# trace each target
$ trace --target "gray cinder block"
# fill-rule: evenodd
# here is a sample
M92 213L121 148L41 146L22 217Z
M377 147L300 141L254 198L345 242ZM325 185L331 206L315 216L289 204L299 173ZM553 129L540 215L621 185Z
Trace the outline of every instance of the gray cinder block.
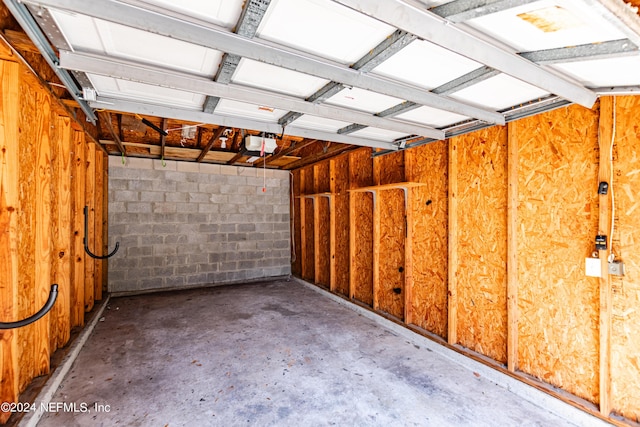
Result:
M218 165L174 162L167 168L156 167L152 159L136 159L123 166L110 169L109 186L109 248L119 241L122 249L109 262L109 290L118 292L230 283L290 274L289 172L268 171L266 192L262 192L263 176L252 169Z

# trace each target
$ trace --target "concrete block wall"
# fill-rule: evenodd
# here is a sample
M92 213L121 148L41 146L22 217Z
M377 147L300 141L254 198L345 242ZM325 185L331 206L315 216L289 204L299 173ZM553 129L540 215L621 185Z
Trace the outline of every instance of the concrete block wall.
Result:
M266 170L266 192L262 191L265 171L261 169L237 167L222 165L167 161L165 166L158 160L135 158L128 158L124 166L120 157L110 156L109 168L109 249L113 248L116 241L120 241L120 250L109 262L109 292L121 293L213 285L286 275L290 274L289 171Z

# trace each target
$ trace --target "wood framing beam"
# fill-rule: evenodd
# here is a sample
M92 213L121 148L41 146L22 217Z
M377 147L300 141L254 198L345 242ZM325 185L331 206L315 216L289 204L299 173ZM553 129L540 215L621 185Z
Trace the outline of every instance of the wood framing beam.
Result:
M399 183L394 183L377 185L362 187L355 189L348 190L351 192L366 192L382 190L402 189L408 192L408 189L426 185L424 183L416 182L397 182Z
M165 152L166 135L162 133L160 135L160 158L164 160ZM162 118L161 127L165 131L167 127L167 118Z
M72 264L73 260L72 251L72 199L71 195L72 187L72 127L70 118L62 115L57 115L55 120L54 141L52 146L53 186L53 204L52 208L54 213L53 239L52 276L52 282L58 284L58 296L55 304L51 311L52 315L52 350L62 347L69 341L71 326L70 314L71 310L70 296L72 284Z
M611 189L605 194L599 194L599 211L598 234L608 236L607 250L599 250L599 257L601 261L601 277L599 281L600 294L599 333L599 400L600 412L607 417L612 411L611 392L611 346L612 324L612 291L610 275L608 273L608 258L611 252L612 236L610 236L612 215L611 208ZM600 102L599 137L599 182L605 182L610 184L612 174L611 165L611 156L613 147L615 104L615 97L601 97Z
M355 291L356 287L355 278L355 272L357 268L356 259L357 254L356 241L356 227L357 227L355 215L356 205L356 197L358 197L358 193L349 193L349 208L350 212L349 219L349 235L350 239L349 252L349 262L350 266L349 271L349 297L351 300L355 299Z
M507 367L509 371L514 372L518 369L518 281L517 232L518 188L518 135L517 130L518 122L509 122L508 127L507 179L508 183L507 218Z
M96 176L96 155L95 144L91 143L85 143L83 148L86 154L85 189L85 203L88 208L87 220L88 222L88 233L84 237L89 247L95 248L96 235L95 220L95 209L96 205L95 200ZM84 309L86 313L93 309L95 298L94 290L95 274L95 260L92 258L86 258L85 264L84 291Z
M104 172L105 154L96 149L95 154L95 177L94 200L94 246L96 250L100 250L99 254L104 254L109 252L105 250L105 243L103 239L103 210ZM106 260L102 259L94 259L95 268L94 279L94 301L102 301L103 277L103 270Z
M330 148L328 149L326 153L322 152L299 160L283 167L283 169L289 170L294 169L308 165L325 159L356 148L349 145L335 144Z
M122 115L121 113L117 113L116 116L117 127L118 135L121 141L124 141L124 135L122 123Z
M336 215L333 198L329 198L330 220L330 281L329 286L331 292L336 292L336 258L335 260L336 252Z
M0 267L0 311L6 320L18 320L18 299L19 291L18 270L20 230L18 225L20 189L19 174L20 167L19 146L20 103L19 83L21 71L19 63L0 61L0 83L3 107L0 117ZM18 402L19 390L18 380L19 376L17 330L6 330L1 332L0 347L0 375L2 379L2 387L0 387L0 398L2 402ZM3 410L0 414L0 422L6 422L12 412Z
M232 165L235 164L238 160L244 156L245 155L241 152L237 152L226 164L228 165Z
M103 213L102 217L103 221L102 226L103 240L103 254L109 253L108 247L109 235L108 231L109 223L109 193L108 189L109 185L109 159L108 154L104 156L103 173L103 198L100 202L102 207ZM104 261L102 272L103 274L102 281L103 286L102 290L104 294L108 291L108 268L109 264L108 261Z
M331 255L330 264L330 288L332 292L338 292L344 296L349 298L349 278L344 275L345 271L348 274L350 266L350 246L349 219L352 215L350 209L348 196L349 180L349 158L346 156L330 158L329 164L330 184L329 189L331 193L330 220L331 229L330 242L330 251Z
M108 131L112 137L119 151L126 156L126 150L119 135L120 132L117 133L113 127L111 115L109 112L98 112L98 118L102 120L107 128ZM118 128L121 129L120 123Z
M457 289L458 257L458 198L457 177L458 173L457 154L457 143L455 139L448 139L449 149L448 172L449 183L448 188L449 205L448 216L448 322L448 333L447 338L449 344L454 345L457 343Z
M330 272L329 286L335 282L335 272L331 269L335 268L335 232L334 228L335 220L335 214L333 211L333 194L329 193L318 193L299 196L301 205L305 203L305 200L312 200L314 213L313 217L314 237L314 283L325 285L324 283L321 283L322 265L322 260L319 255L322 251L320 229L321 222L320 217L321 204L320 200L326 198L328 201L330 217L330 240L329 244Z
M299 144L292 143L288 148L280 150L279 152L271 156L261 159L254 163L254 166L262 166L262 163L266 162L268 164L297 150L300 150L317 142L317 139L308 139L303 141Z
M320 222L320 203L316 196L307 197L307 199L311 199L313 204L314 218L313 222L314 232L314 284L320 284L321 276L322 271L321 270L322 261L320 258L321 249Z
M377 190L370 190L373 197L373 275L373 310L379 310L378 292L377 291L379 286L380 274L380 235L381 223L380 205L379 200L376 200L378 196Z
M9 29L4 29L3 32L5 36L11 44L12 46L21 51L27 53L35 53L40 54L40 52L28 36L22 31L16 31Z
M411 189L404 187L405 201L405 227L406 232L405 239L405 291L404 314L404 319L406 324L414 324L413 315L413 287L414 285L413 270L413 201Z
M328 198L330 219L329 218L330 226L330 246L329 250L330 260L330 280L329 287L331 292L336 292L337 276L336 269L337 271L336 258L336 223L335 194L330 194L326 196ZM333 165L333 161L330 166L330 171ZM332 180L333 182L333 175L331 171Z
M84 326L84 296L85 286L84 276L86 253L85 255L83 241L84 229L85 183L86 170L85 163L86 156L85 151L85 140L84 133L76 130L73 134L73 142L72 187L73 245L72 250L73 256L71 304L71 327Z
M230 147L232 151L239 151L242 145L242 136L245 134L239 129L235 129L234 132L234 137Z
M301 243L299 251L300 255L301 275L303 279L307 280L307 273L308 265L307 267L305 252L307 243L306 232L306 201L303 197L304 192L306 187L306 179L307 179L305 171L300 171L300 187L301 191L300 202L300 241Z
M216 140L221 136L225 129L225 127L223 126L219 126L214 132L212 136L207 143L203 148L199 156L197 157L196 162L202 162L206 155L213 146Z

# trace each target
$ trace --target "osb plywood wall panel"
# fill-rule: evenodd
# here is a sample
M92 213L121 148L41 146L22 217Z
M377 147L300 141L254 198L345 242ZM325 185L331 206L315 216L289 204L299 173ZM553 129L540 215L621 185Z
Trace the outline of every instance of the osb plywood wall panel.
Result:
M351 250L354 256L354 261L351 267L351 279L354 284L354 298L370 306L373 304L373 199L370 193L350 193L350 202L353 207L350 213L353 217L350 222L355 225L355 230L350 230L354 235L353 246ZM349 153L349 174L350 188L356 188L369 186L373 184L373 166L370 149L365 148Z
M303 260L303 278L308 281L313 283L315 279L315 258L314 213L314 207L312 199L305 198L300 201L305 205L304 211L305 215L301 220L303 224L302 229L304 243L302 248Z
M597 147L598 113L593 111L574 106L560 109L516 122L512 131L517 133L519 162L517 227L518 269L518 362L521 370L595 403L598 395L598 335L599 287L598 279L584 277L584 260L594 249L594 237L597 233L597 186L598 166Z
M353 200L351 214L354 218L355 224L355 237L352 242L353 246L354 260L351 273L354 284L354 298L370 306L373 304L373 196L369 193L351 193L350 196Z
M458 320L457 335L460 344L500 362L506 362L506 338L507 304L506 300L507 186L507 128L498 126L452 139L450 143L457 144L458 162L458 232L457 305Z
M316 215L315 219L317 228L316 235L317 241L316 245L315 262L316 260L315 282L326 287L330 286L330 203L328 198L324 197L316 197L315 201Z
M329 200L325 197L316 198L314 202L317 215L314 219L316 221L315 226L317 229L315 231L317 240L316 245L315 262L316 260L315 282L329 288L330 282L330 219ZM314 183L314 193L320 193L329 192L330 188L330 175L329 160L313 165Z
M314 203L312 199L308 198L303 198L299 200L302 205L301 213L302 257L302 277L306 280L313 283L315 279L315 262L314 253L315 249L314 214ZM302 169L301 174L302 194L313 194L315 185L314 180L313 166Z
M302 253L301 240L301 232L300 201L299 197L301 193L301 170L294 170L292 176L293 196L291 202L292 208L291 217L293 224L293 234L292 238L293 242L292 249L293 254L292 273L297 276L301 276L301 257Z
M500 126L456 138L457 228L458 257L458 343L505 363L506 324L507 142L511 138L517 149L517 189L515 221L517 323L516 369L597 404L599 397L599 325L600 307L599 280L584 276L584 258L593 252L598 219L597 183L599 162L598 133L599 111L572 106L511 123L508 131ZM352 188L402 181L416 181L426 185L410 190L414 235L412 244L413 282L411 309L414 324L443 337L447 335L447 269L448 176L448 140L406 150L402 162L399 156L385 156L372 160L368 148L348 154L348 179L337 179L343 160L331 159L331 192L339 192L339 182ZM624 278L612 277L611 399L614 412L636 421L640 416L640 308L640 252L636 247L640 237L640 166L640 126L636 124L640 101L637 97L617 97L616 140L614 147L615 233L613 237L613 250L627 265ZM371 193L350 193L353 237L351 274L355 287L355 298L371 305L373 208ZM380 266L402 251L384 246L393 241L389 227L402 221L385 208L381 210ZM376 300L381 311L394 312L394 303L386 301L390 279L380 270ZM379 192L378 203L390 203L383 197L387 190Z
M363 148L349 153L349 175L350 189L369 186L373 185L373 163L371 157L371 148Z
M375 184L380 185L401 182L405 181L404 158L404 152L403 151L374 158L374 178Z
M615 197L615 223L613 251L625 264L625 277L612 276L613 303L611 376L612 380L612 400L614 411L636 421L640 421L640 339L640 262L640 251L637 247L640 243L640 127L637 122L638 112L640 108L640 97L617 97L615 101L616 105L616 133L614 149L614 173L613 186Z
M330 192L330 166L329 161L324 161L313 166L314 180L314 192L317 193Z
M405 154L407 180L427 184L410 190L409 194L412 199L413 215L413 241L412 252L414 281L411 302L414 322L417 326L445 338L447 334L447 283L448 269L447 238L448 210L447 191L447 172L448 154L447 141L440 141L407 150Z
M378 283L374 285L379 309L399 319L403 319L404 311L404 288L405 276L404 272L405 260L405 220L404 191L400 189L378 191L377 201L380 214L380 232L378 249L380 254L378 268Z
M335 257L334 261L335 265L335 291L345 296L349 295L349 196L347 192L349 185L349 159L347 155L342 155L330 161L331 177L331 192L334 194L333 199L333 205L335 221Z
M315 194L315 185L314 170L312 166L302 169L302 194Z

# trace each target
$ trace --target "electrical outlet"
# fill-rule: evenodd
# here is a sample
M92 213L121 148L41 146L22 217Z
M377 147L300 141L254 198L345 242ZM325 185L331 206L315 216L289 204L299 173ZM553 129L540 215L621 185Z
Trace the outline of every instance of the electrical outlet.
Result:
M590 258L590 257L585 259L585 272L586 276L593 277L601 277L601 260L598 258Z
M614 261L608 263L608 271L609 275L624 276L624 263L620 261Z

